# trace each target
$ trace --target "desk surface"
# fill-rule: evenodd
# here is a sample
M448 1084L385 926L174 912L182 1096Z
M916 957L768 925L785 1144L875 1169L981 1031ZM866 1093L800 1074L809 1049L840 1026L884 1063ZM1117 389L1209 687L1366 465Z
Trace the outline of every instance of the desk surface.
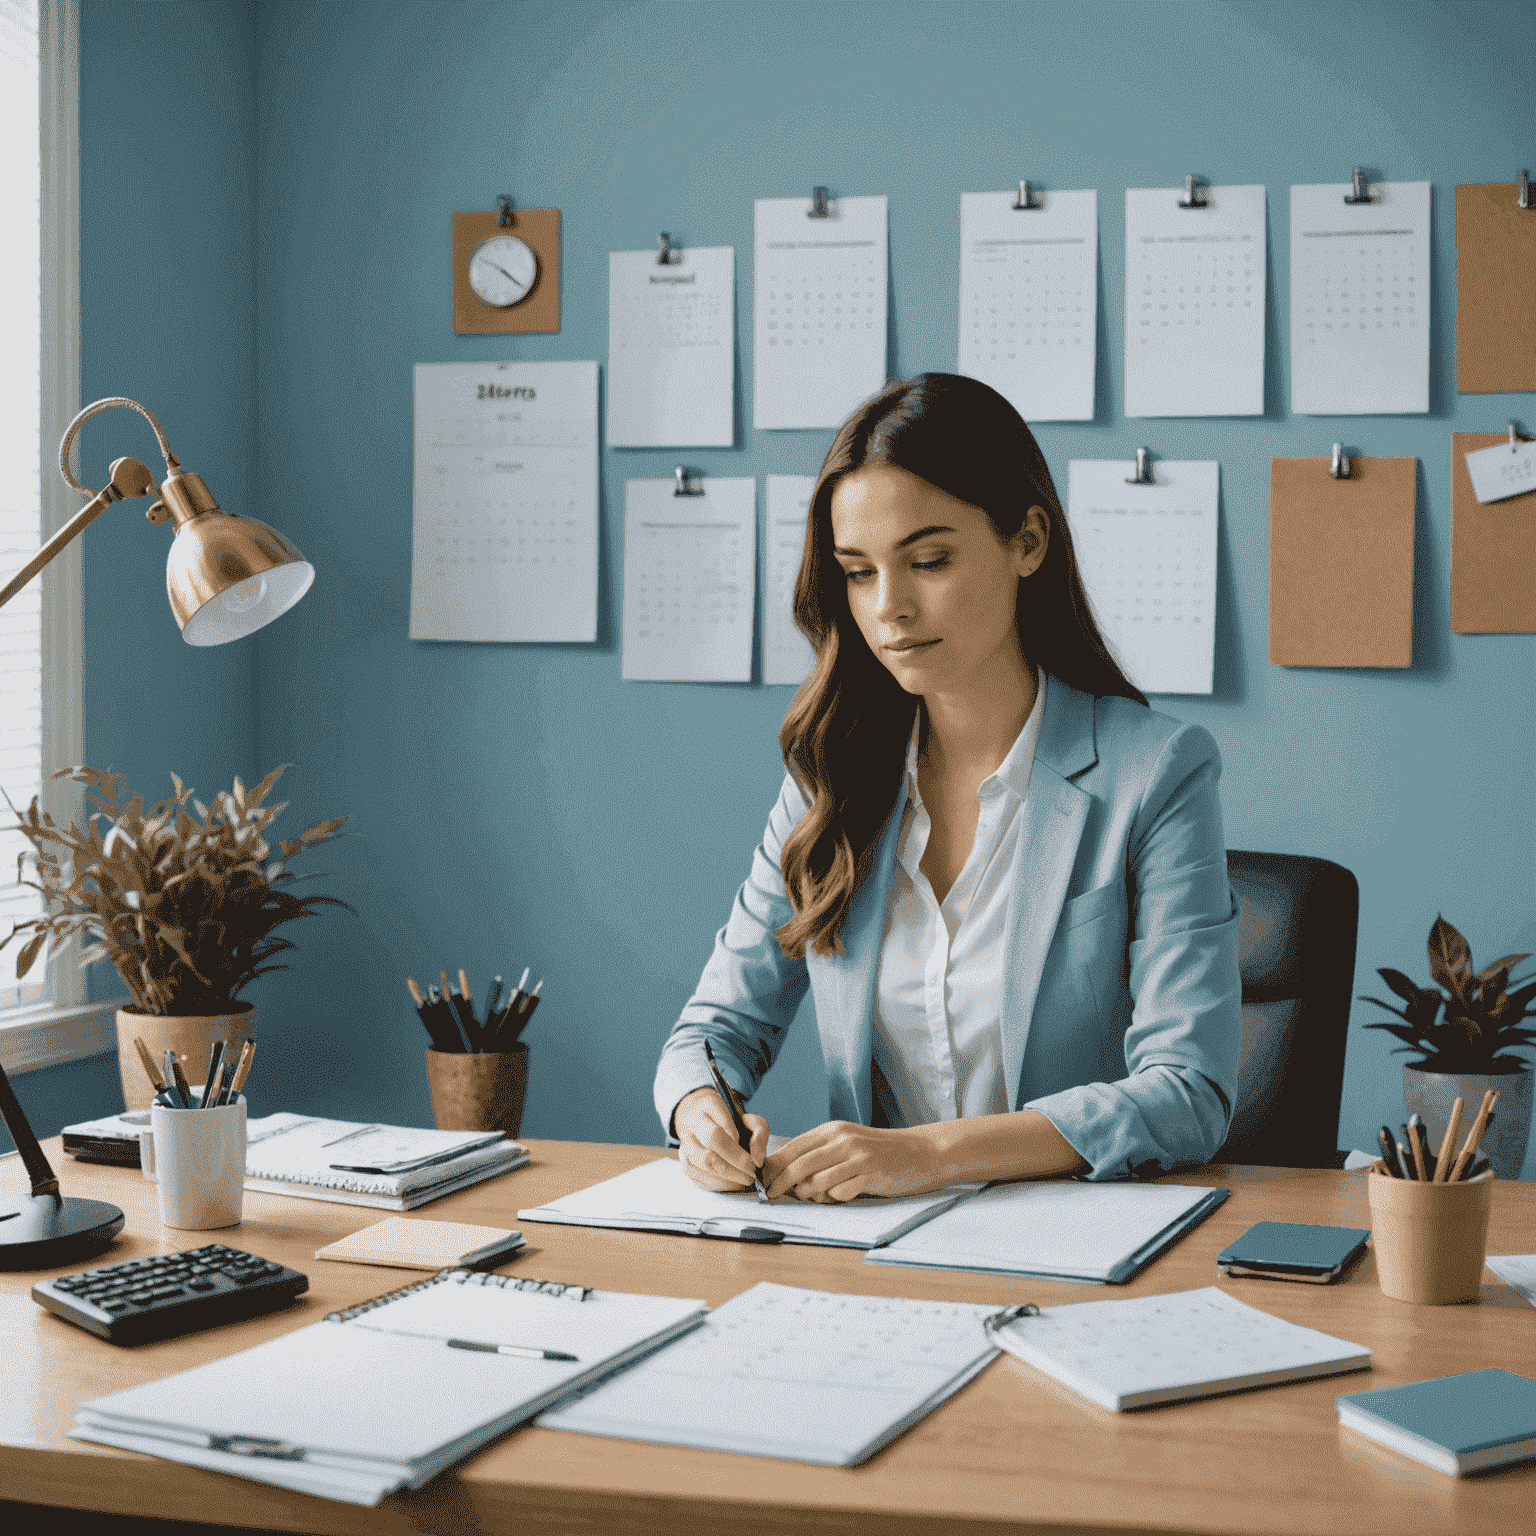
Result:
M578 1531L736 1536L873 1529L895 1533L1241 1532L1246 1536L1399 1536L1528 1530L1536 1496L1536 1463L1453 1481L1339 1429L1334 1395L1496 1364L1536 1377L1536 1312L1487 1271L1480 1305L1414 1308L1382 1297L1370 1254L1346 1281L1331 1287L1221 1279L1222 1288L1258 1307L1372 1348L1372 1372L1118 1415L1100 1409L1004 1355L952 1400L860 1468L834 1469L526 1428L513 1431L422 1489L367 1510L66 1438L76 1402L231 1353L408 1282L403 1271L313 1259L314 1250L389 1214L369 1208L247 1193L243 1225L214 1234L181 1233L160 1225L153 1186L132 1171L73 1162L53 1140L46 1148L69 1194L112 1200L126 1211L126 1230L99 1263L192 1247L214 1237L301 1269L312 1279L308 1296L279 1314L127 1350L71 1327L30 1301L31 1274L0 1274L0 1496L25 1503L315 1533ZM1229 1185L1232 1199L1129 1286L1108 1288L862 1265L859 1251L733 1242L525 1223L526 1254L503 1270L621 1290L701 1297L714 1307L761 1279L837 1291L996 1302L1032 1299L1045 1304L1188 1289L1216 1281L1215 1254L1256 1219L1369 1227L1364 1174L1211 1166L1176 1182ZM533 1140L531 1165L424 1207L416 1216L515 1226L515 1214L660 1155L655 1149ZM1490 1252L1536 1252L1536 1186L1500 1182L1495 1189ZM26 1188L18 1159L0 1164L0 1191Z

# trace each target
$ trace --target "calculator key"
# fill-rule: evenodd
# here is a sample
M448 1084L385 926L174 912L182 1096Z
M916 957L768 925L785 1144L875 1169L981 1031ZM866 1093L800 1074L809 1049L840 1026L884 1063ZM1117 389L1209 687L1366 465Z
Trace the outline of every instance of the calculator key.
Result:
M151 1299L158 1301L169 1299L184 1294L182 1287L172 1285L163 1287L151 1293Z
M205 1277L196 1277L187 1282L188 1288L195 1291L204 1292L215 1289L215 1281Z

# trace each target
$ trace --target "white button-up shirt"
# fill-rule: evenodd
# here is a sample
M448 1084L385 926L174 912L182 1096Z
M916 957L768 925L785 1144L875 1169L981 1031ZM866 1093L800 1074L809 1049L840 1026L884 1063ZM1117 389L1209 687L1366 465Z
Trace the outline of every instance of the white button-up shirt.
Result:
M1030 715L1001 765L978 786L979 814L974 843L955 882L941 903L920 867L932 826L918 786L918 754L922 712L915 723L906 760L907 794L888 903L876 985L873 1024L873 1061L889 1092L892 1123L912 1125L1009 1111L1012 1095L1002 1073L1001 1011L1005 926L1019 859L1028 855L1019 845L1021 817L1043 715L1046 675L1037 668L1037 695Z

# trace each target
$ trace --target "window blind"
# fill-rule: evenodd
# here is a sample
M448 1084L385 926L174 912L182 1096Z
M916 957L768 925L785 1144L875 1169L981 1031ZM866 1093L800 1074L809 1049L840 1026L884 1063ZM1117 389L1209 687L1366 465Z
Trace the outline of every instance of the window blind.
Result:
M38 0L0 0L0 297L0 574L3 581L41 544L42 390L40 49ZM40 790L42 782L42 623L40 582L35 580L0 611L0 783L13 806L22 810ZM0 938L9 933L13 922L37 915L40 909L37 893L16 884L18 854L30 846L19 834L0 829ZM19 940L0 952L0 1009L41 1000L43 969L40 961L19 987L14 973ZM0 828L15 823L8 807L0 800Z

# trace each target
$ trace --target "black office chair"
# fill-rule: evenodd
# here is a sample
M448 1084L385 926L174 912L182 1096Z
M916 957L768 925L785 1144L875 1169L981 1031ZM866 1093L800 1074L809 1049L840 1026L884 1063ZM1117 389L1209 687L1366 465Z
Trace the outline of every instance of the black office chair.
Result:
M1321 858L1274 853L1228 850L1228 877L1241 908L1242 1043L1236 1103L1228 1138L1212 1161L1299 1167L1338 1167L1337 1132L1355 960L1359 901L1357 881L1349 870Z

